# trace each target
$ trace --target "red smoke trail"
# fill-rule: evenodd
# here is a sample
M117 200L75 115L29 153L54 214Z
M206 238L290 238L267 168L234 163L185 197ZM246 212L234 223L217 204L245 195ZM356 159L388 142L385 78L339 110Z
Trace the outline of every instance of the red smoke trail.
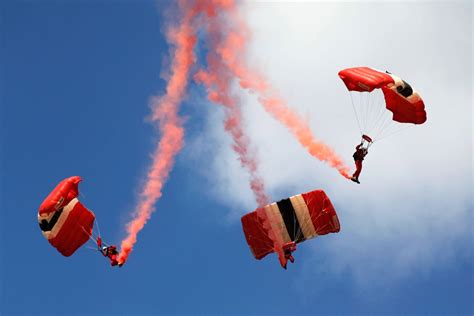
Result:
M209 52L207 56L208 67L207 71L200 70L195 76L195 81L205 84L208 94L208 99L214 103L222 105L225 109L226 118L224 125L225 129L231 136L234 142L233 147L234 151L238 154L241 165L248 170L250 177L250 185L259 206L267 205L270 200L266 194L263 180L258 176L258 162L249 148L250 141L243 131L242 122L241 106L237 97L231 93L231 85L234 78L232 74L229 70L216 54L217 45L223 35L221 26L215 14L207 16L207 36L209 40Z
M171 75L168 81L165 95L159 98L153 98L151 106L152 110L151 120L156 122L162 135L152 156L152 162L140 193L138 203L134 211L134 217L127 225L128 234L121 244L121 251L118 259L119 263L125 263L137 240L137 235L145 225L154 210L155 203L162 196L162 189L174 164L175 155L180 151L183 146L184 130L178 114L179 106L185 94L190 67L194 64L194 49L196 38L191 23L199 8L194 8L186 11L178 28L169 27L167 34L168 41L175 46L171 68ZM179 3L181 8L186 8L186 2L184 1Z
M312 133L310 127L306 125L305 121L289 108L284 102L284 101L276 97L260 97L259 99L260 103L264 106L265 110L274 116L278 120L287 127L290 131L297 139L308 151L311 155L319 160L327 163L332 167L337 169L342 176L349 178L349 169L331 147L315 138Z
M222 41L217 49L218 54L228 68L239 81L241 87L250 91L258 94L258 101L263 105L264 109L287 128L299 142L302 145L306 148L311 155L319 160L327 163L338 171L344 177L349 178L349 169L331 147L314 137L312 131L303 118L299 117L297 113L289 107L283 99L279 98L265 78L255 71L250 70L245 64L244 60L246 45L248 41L248 30L246 24L238 17L237 7L234 5L228 9L228 20L223 20L224 25L231 24L231 29L227 26L226 39Z

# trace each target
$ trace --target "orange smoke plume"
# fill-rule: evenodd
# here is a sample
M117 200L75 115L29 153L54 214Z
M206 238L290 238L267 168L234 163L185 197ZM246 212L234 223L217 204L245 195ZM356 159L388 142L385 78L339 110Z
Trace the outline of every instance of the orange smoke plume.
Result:
M264 97L260 97L259 100L264 107L266 111L273 115L276 119L286 126L295 137L307 150L311 155L319 160L327 163L332 167L338 170L341 175L349 179L349 169L331 147L315 138L312 133L311 129L306 125L305 121L301 118L286 105L283 100L278 98Z
M232 24L230 30L227 30L225 40L221 42L219 46L216 50L222 60L238 80L241 87L250 91L258 94L258 100L265 110L286 127L298 141L302 145L303 145L312 156L319 160L327 163L338 171L344 177L349 178L349 168L330 146L315 138L310 128L303 118L299 117L297 113L288 106L285 101L278 97L271 87L267 80L260 74L255 71L250 70L245 64L244 59L246 46L249 32L245 23L239 18L236 6L229 7L228 15Z
M168 41L176 47L174 53L171 68L171 75L167 83L166 94L159 98L152 98L152 121L158 122L158 126L161 133L161 137L153 154L152 161L148 171L140 194L138 203L134 211L134 217L127 225L128 234L121 244L121 249L118 260L122 264L126 261L137 240L137 234L141 231L155 209L154 205L161 196L163 187L174 164L174 158L183 146L184 130L178 114L179 106L184 96L187 87L189 71L194 62L194 50L196 39L191 23L197 10L187 11L179 26L170 28L167 35ZM184 2L179 5L184 8Z
M250 141L243 131L242 122L241 106L237 97L231 93L231 87L234 77L232 74L216 53L217 46L223 35L221 26L219 21L214 14L209 17L207 25L207 34L209 41L209 52L207 56L208 71L201 70L195 76L195 80L200 83L204 84L207 90L209 100L224 107L226 116L224 124L225 130L231 135L233 142L233 149L237 154L242 167L243 167L250 173L250 187L253 192L258 205L261 206L268 204L270 200L265 192L264 182L258 174L258 162L254 154L250 149Z
M241 165L249 171L251 179L250 184L259 206L267 204L269 200L265 193L264 184L257 173L258 163L249 145L249 140L244 133L239 101L231 92L232 82L237 78L241 88L258 94L258 100L268 113L284 125L309 152L312 156L327 163L338 170L341 175L348 177L348 168L334 151L327 145L315 138L304 120L300 117L275 93L266 79L258 73L248 68L243 59L248 41L248 31L246 25L239 17L237 8L233 0L179 0L181 18L178 27L168 27L167 39L175 48L172 59L171 74L166 86L166 94L159 98L153 98L151 120L157 124L161 133L161 137L153 154L152 161L142 187L132 220L127 225L128 234L121 244L121 251L118 259L119 263L125 263L137 240L137 234L141 231L155 209L155 204L162 194L162 189L174 164L175 155L183 148L184 131L178 112L180 104L186 92L190 70L195 61L194 50L197 41L196 32L199 26L206 25L209 36L208 71L198 71L194 79L206 86L209 100L223 106L226 114L225 129L232 136L234 151L238 154Z

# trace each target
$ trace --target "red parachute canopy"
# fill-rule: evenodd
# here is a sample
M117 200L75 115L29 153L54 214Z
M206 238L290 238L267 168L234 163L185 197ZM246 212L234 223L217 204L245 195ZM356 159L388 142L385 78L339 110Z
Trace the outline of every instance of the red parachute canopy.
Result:
M366 92L371 92L375 89L381 89L384 95L386 109L393 113L393 120L400 123L404 123L423 124L427 118L424 103L420 95L407 83L398 77L388 72L383 72L367 67L357 67L341 70L338 75L343 81L349 91ZM376 102L372 102L368 107L377 107ZM370 109L363 111L370 114Z
M245 215L241 218L243 229L247 242L252 252L256 259L260 260L268 254L274 252L281 253L283 245L292 242L299 243L312 238L322 235L339 232L340 226L336 212L330 200L323 190L317 190L306 193L300 194L260 208L252 212Z
M64 256L70 256L87 241L92 233L95 218L94 214L85 207L82 204L78 199L78 183L83 180L78 176L74 176L62 180L41 204L38 214L38 221L43 234L48 241Z

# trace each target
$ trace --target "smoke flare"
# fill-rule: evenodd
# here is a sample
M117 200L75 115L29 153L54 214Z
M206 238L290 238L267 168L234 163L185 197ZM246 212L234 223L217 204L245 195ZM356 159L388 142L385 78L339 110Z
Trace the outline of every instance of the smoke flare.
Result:
M134 217L127 225L128 234L121 244L121 249L118 260L121 265L126 261L137 240L137 234L141 231L155 209L154 205L161 196L163 187L174 164L174 158L183 146L184 130L178 114L178 109L186 91L189 72L194 60L194 47L196 43L196 37L192 28L191 22L196 13L196 10L185 10L186 14L184 15L180 24L177 28L173 27L168 28L167 39L175 48L171 69L171 75L167 83L166 94L160 98L154 97L151 104L152 110L151 120L158 123L161 137L153 154L152 161L148 171L140 194L138 203L134 211ZM185 2L180 2L181 9L185 7Z

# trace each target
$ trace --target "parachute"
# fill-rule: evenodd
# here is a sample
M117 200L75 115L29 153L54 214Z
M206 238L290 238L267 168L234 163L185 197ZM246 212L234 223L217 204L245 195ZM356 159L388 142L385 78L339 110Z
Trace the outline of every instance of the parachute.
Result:
M341 70L338 75L342 80L351 94L351 99L360 132L371 140L370 142L384 138L402 130L407 123L416 124L423 124L427 118L424 103L420 95L406 82L400 78L388 72L384 72L368 67L357 67Z
M38 222L44 236L50 243L54 247L63 255L67 257L72 255L75 251L88 241L92 233L95 217L95 215L82 204L78 199L78 184L83 180L78 176L74 176L62 180L51 192L42 203L39 209L38 216Z
M258 261L273 252L277 253L283 267L286 268L285 251L285 247L289 246L293 246L306 240L331 233L336 233L340 231L340 224L335 210L329 198L323 190L316 190L294 196L259 208L252 212L245 215L241 219L243 229L247 242L254 256Z

